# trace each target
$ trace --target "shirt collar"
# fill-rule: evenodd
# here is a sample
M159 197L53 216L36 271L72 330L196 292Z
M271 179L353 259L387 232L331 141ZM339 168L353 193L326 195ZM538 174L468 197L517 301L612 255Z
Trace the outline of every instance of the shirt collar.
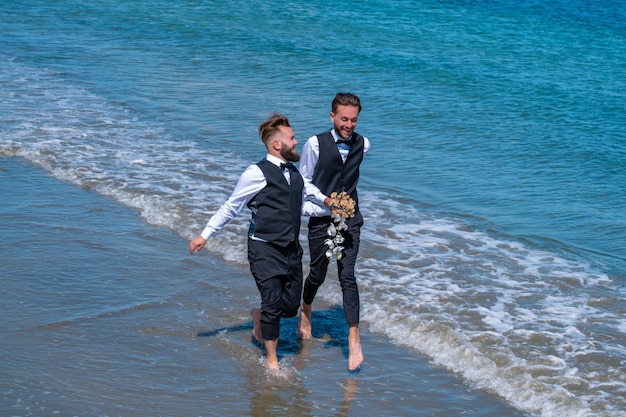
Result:
M267 160L277 166L280 167L281 163L287 162L278 157L268 154L267 153L266 158Z

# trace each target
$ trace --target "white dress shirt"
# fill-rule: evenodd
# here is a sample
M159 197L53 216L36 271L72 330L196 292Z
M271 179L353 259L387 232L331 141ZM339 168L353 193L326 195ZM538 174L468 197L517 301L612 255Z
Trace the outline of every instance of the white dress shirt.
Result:
M303 148L299 166L299 170L304 180L305 188L305 193L302 210L302 215L316 217L327 216L331 214L329 209L324 205L324 201L328 196L324 195L312 182L313 174L319 158L319 142L317 136L313 136L307 140ZM350 148L347 144L338 144L338 149L343 161L347 158ZM364 137L364 155L370 150L370 141ZM331 132L335 142L340 139L333 128Z
M263 173L257 164L252 164L241 175L236 186L228 200L224 203L210 219L201 234L204 239L208 240L212 234L219 230L223 227L241 212L241 211L253 197L266 187L267 182ZM266 159L277 166L285 162L277 157L267 154ZM289 182L289 170L285 169L284 172L285 177Z

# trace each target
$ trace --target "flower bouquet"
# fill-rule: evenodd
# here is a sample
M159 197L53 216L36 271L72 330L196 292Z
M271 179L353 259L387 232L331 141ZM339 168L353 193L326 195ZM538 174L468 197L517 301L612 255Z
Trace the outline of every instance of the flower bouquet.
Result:
M341 260L343 256L343 251L344 247L340 245L345 241L341 231L349 229L344 220L354 217L355 211L355 201L345 192L338 193L334 192L330 195L331 202L330 206L332 221L327 230L329 238L324 241L328 248L326 252L326 257L330 260L334 255L337 260Z

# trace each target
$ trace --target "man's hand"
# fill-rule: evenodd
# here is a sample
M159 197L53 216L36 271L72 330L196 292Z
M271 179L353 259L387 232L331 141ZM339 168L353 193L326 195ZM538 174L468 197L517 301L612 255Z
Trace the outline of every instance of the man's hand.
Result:
M189 250L190 254L192 254L201 250L205 245L207 241L206 239L205 239L201 236L196 236L190 243Z

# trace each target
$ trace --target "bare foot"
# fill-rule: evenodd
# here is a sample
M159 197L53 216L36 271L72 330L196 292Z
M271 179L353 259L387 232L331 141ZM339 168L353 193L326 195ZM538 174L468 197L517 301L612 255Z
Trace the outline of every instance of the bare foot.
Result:
M264 340L264 344L266 349L266 358L265 365L267 370L275 371L279 369L279 363L276 351L277 347L278 339L272 340Z
M350 325L349 330L348 340L349 344L348 349L349 347L348 367L349 371L354 371L358 370L364 359L361 346L358 325Z
M274 371L279 370L279 362L276 360L266 360L265 365L266 369L270 371Z
M261 342L261 330L260 325L261 313L261 309L255 308L254 308L250 310L250 316L252 317L253 321L253 332L252 332L255 339L259 342Z
M349 350L348 367L349 371L353 371L358 370L364 359L362 352L361 344L358 342L349 342Z
M312 310L311 306L303 303L301 309L298 326L298 333L299 337L305 340L309 340L312 338L311 327L311 310Z

